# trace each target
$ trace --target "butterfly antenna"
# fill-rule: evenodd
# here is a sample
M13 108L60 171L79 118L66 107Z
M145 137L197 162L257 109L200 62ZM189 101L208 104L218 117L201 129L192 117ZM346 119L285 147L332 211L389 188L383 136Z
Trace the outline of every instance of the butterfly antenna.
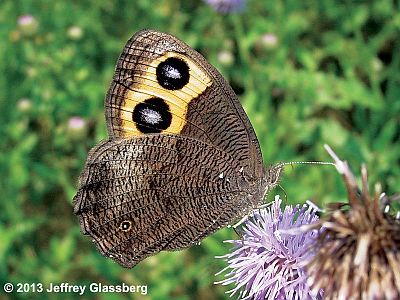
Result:
M292 162L285 162L281 163L282 166L289 165L294 166L292 165L299 164L308 164L325 165L330 165L335 166L335 164L330 162L313 161L294 161Z

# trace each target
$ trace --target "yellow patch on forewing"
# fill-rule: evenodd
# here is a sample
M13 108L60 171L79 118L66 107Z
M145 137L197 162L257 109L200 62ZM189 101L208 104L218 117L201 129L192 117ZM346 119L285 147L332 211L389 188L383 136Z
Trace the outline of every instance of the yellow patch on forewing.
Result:
M169 52L154 61L147 67L144 74L133 77L134 83L126 94L123 105L120 109L121 124L124 138L143 134L137 128L135 122L132 121L132 113L136 105L150 98L156 97L161 98L169 105L169 109L172 116L171 125L166 129L161 132L168 134L179 134L185 125L188 106L191 100L195 99L209 87L213 83L207 75L198 65L187 57L181 54L172 52ZM171 57L178 58L186 62L189 67L189 81L184 87L179 90L169 90L164 88L158 84L156 74L156 69L159 64Z

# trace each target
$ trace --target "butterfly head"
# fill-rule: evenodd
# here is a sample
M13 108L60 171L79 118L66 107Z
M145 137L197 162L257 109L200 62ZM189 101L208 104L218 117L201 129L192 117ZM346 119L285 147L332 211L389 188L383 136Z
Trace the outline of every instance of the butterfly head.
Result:
M280 177L283 169L284 164L282 163L277 163L277 164L267 167L265 167L263 180L265 188L264 194L266 195L269 191L279 184Z

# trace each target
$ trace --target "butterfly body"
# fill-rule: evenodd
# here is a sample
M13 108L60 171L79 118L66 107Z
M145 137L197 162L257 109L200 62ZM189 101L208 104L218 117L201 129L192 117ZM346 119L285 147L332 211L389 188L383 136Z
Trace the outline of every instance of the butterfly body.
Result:
M174 37L152 30L145 30L137 33L128 41L118 61L113 79L105 100L106 116L109 138L91 150L79 183L79 190L74 199L74 211L80 218L82 232L91 236L102 254L112 258L125 267L132 267L145 258L162 250L180 250L197 243L216 230L233 222L262 204L266 191L277 183L281 169L279 165L270 169L264 169L260 148L253 129L235 94L220 74L198 53Z

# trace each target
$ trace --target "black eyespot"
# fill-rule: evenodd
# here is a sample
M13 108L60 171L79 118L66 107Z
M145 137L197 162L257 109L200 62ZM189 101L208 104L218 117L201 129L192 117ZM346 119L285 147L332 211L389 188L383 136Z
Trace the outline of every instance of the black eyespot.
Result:
M182 59L171 57L165 60L158 65L156 70L157 80L160 85L165 88L169 90L177 90L183 88L189 81L189 68L187 64Z
M143 133L159 133L163 130L167 129L171 125L172 117L168 104L161 98L151 98L145 100L145 101L136 105L132 114L132 119L136 124L138 130Z
M131 221L127 220L123 220L125 221L122 221L120 225L120 229L125 232L129 231L131 229L132 225Z

